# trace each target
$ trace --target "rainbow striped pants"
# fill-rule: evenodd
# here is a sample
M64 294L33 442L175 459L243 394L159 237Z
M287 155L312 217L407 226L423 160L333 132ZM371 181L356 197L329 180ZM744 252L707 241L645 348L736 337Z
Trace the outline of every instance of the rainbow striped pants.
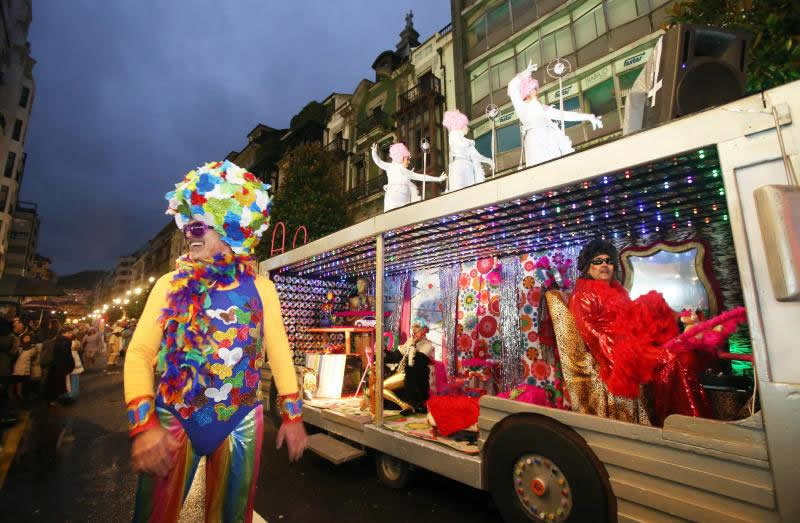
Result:
M251 523L259 468L263 435L263 407L259 405L247 414L216 450L206 457L206 478L205 511L207 522L237 523L242 522ZM133 522L145 522L171 523L178 521L183 503L189 491L201 457L195 453L189 437L177 418L167 410L156 408L162 426L183 445L177 452L175 464L167 477L161 478L143 474L139 476Z

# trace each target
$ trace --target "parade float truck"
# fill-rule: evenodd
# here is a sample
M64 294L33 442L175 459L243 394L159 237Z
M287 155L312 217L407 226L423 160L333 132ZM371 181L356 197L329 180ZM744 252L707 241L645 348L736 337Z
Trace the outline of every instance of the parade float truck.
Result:
M363 366L310 361L304 353L318 351L323 336L349 335L345 352L356 352L353 339L388 331L389 281L453 267L474 267L476 260L540 260L538 253L569 252L594 237L603 236L621 248L627 289L642 286L661 291L668 299L694 292L680 286L701 284L702 306L710 317L741 304L747 309L747 321L717 354L729 370L702 378L709 396L740 398L735 411L715 405L715 419L671 415L660 426L634 423L565 408L553 408L497 396L510 375L523 379L532 372L529 359L487 373L495 378L495 390L480 396L475 442L437 437L422 415L411 428L402 425L411 417L392 415L382 400L383 351L376 351L374 409L361 410L364 381L351 399L337 386L311 383L314 394L303 407L312 450L337 463L374 454L380 479L390 486L403 487L410 468L420 467L490 493L506 521L799 521L800 509L797 482L800 460L796 438L800 431L800 197L797 172L800 147L800 82L795 82L529 168L377 216L263 262L260 270L276 283L298 368L313 366L317 373L358 376ZM332 289L345 309L347 285L356 274L370 277L376 297L375 327L335 326L316 332L317 304ZM451 382L464 381L462 334L475 326L459 324L465 304L441 288L442 316L455 315L455 323L445 320L438 353ZM504 321L497 321L500 345L488 344L489 360L508 362ZM463 282L473 299L486 299L467 272ZM533 290L542 284L535 276L519 294ZM265 385L276 395L265 368ZM522 331L532 329L528 321L517 323ZM563 380L568 373L562 352Z

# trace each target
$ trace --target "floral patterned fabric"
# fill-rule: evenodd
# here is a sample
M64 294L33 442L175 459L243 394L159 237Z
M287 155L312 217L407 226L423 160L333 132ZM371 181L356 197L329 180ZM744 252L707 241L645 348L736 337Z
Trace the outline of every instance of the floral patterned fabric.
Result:
M462 270L459 280L459 294L457 311L456 344L458 353L459 371L463 361L471 358L488 359L486 358L499 359L502 351L502 342L499 334L501 267L498 258L485 258L472 263L462 265Z
M540 306L544 290L557 284L562 290L569 290L573 285L575 274L575 259L577 252L558 250L522 255L520 259L524 272L519 288L520 335L526 350L521 362L525 383L545 389L547 406L570 409L569 399L563 393L561 370L552 330L548 323L541 325ZM499 333L501 269L499 258L485 258L472 263L463 264L459 281L456 338L460 376L464 376L470 371L463 365L466 361L474 359L500 359L502 348L502 339ZM497 373L502 372L497 365ZM495 381L500 382L498 375Z

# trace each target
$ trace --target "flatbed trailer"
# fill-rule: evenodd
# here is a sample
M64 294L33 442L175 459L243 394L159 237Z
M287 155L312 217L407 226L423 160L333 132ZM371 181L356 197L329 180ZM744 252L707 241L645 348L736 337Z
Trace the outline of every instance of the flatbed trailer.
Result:
M444 266L465 260L520 253L526 244L557 243L562 239L535 233L533 212L520 222L517 208L535 209L554 194L569 196L605 177L622 184L630 171L646 180L647 169L706 155L718 158L717 174L693 182L707 185L725 206L744 303L746 307L760 411L736 422L672 415L658 428L488 396L480 398L478 454L472 455L384 428L381 387L376 385L376 415L361 419L308 405L304 409L305 422L353 448L355 457L370 449L377 452L379 473L386 482L401 484L410 463L476 488L490 490L505 520L577 520L594 503L593 521L800 521L800 498L795 481L800 470L800 454L795 449L800 427L800 352L797 341L800 312L800 201L797 182L800 131L800 81L786 85L499 178L382 214L263 262L260 269L274 279L293 277L308 281L321 281L346 274L369 273L375 280L376 296L383 296L384 275L418 268ZM575 242L602 229L588 223L573 228ZM546 495L535 498L528 489L528 480L543 478ZM383 332L383 302L377 299L376 332ZM381 351L377 351L376 379L382 384ZM558 489L569 494L568 502L557 496ZM571 469L589 471L568 477ZM638 227L640 222L632 218L626 223ZM430 246L425 253L414 245Z

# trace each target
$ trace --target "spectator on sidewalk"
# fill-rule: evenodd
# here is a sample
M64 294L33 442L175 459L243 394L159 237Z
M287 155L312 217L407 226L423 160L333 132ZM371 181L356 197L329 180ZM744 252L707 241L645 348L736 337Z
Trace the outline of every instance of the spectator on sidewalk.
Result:
M35 357L38 360L37 354L38 350L33 343L31 335L27 330L20 336L20 351L14 364L13 375L15 378L14 390L10 391L11 395L11 399L21 402L26 398L25 391L29 390L32 362Z
M71 344L71 353L74 363L74 367L71 373L66 378L66 384L67 392L66 397L68 401L73 402L77 400L79 393L79 375L84 372L84 370L79 353L79 349L81 344L77 338L73 338ZM77 332L73 332L73 334L77 334Z
M121 348L121 334L123 329L118 323L112 328L108 343L108 353L107 370L117 365L117 358L119 357Z
M128 344L132 336L136 326L136 319L128 319L121 334L121 346L120 353L124 356L127 349Z
M83 344L84 354L84 358L86 362L87 368L94 367L96 356L99 353L105 352L105 344L102 332L100 332L97 328L92 327L84 339Z
M12 373L15 356L17 352L18 344L16 337L13 334L13 323L6 317L0 315L0 423L12 423L17 420L8 415L8 399L12 383Z
M45 385L45 399L52 404L67 392L66 383L67 378L75 368L75 362L72 355L71 346L73 334L71 329L65 328L61 335L56 339L53 347L52 360L48 369Z

